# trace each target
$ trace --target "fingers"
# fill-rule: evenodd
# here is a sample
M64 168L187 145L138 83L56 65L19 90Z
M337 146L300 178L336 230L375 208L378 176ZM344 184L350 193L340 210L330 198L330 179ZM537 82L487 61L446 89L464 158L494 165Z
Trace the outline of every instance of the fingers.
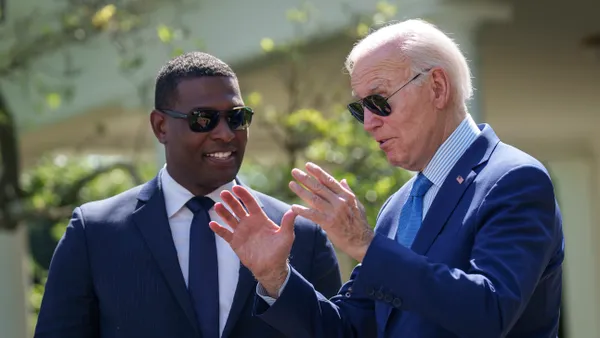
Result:
M262 214L263 210L248 190L241 186L234 186L232 190L235 194L244 204L250 214Z
M341 180L340 183L344 188L350 192L353 192L351 188L349 186L346 179L345 178Z
M232 193L226 190L225 190L220 193L220 195L221 199L230 207L232 212L236 215L238 219L240 219L248 215L246 211L243 207L241 203L234 197Z
M232 242L233 237L233 233L227 229L223 227L218 223L214 221L210 221L212 222L209 222L209 226L213 232L222 238L228 243Z
M289 188L299 197L308 204L313 207L318 209L322 209L326 207L326 204L330 204L322 198L315 194L307 190L301 186L297 183L293 181L289 183Z
M239 222L223 204L219 202L217 202L214 207L216 212L226 224L230 226L231 229L236 229L237 226Z
M286 237L289 236L293 237L294 235L294 223L297 216L298 215L291 210L289 210L283 215L279 232L280 231L284 233Z
M306 218L312 221L317 224L321 225L327 224L326 220L326 216L314 209L304 207L304 206L294 204L293 206L292 204L292 211L298 215Z
M315 164L310 162L309 161L306 165L307 171L326 187L338 195L349 193L335 178Z
M309 175L302 171L298 169L292 169L292 176L299 182L303 185L307 187L310 191L328 201L333 201L339 197L320 182L314 177Z

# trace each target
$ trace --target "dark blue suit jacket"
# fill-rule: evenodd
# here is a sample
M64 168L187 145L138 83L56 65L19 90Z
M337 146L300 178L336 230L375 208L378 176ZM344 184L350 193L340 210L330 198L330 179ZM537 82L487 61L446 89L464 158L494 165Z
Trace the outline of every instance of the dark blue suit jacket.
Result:
M191 301L180 268L167 217L160 181L157 177L148 183L108 199L85 204L76 209L63 237L57 247L52 260L35 334L35 338L197 338L201 337ZM330 296L335 295L341 286L339 268L333 248L320 228L305 219L297 218L295 226L295 239L290 258L291 265L321 292ZM285 337L282 333L251 315L256 282L248 269L240 265L239 280L223 337ZM278 224L289 205L263 194L252 191L269 217Z
M300 274L294 272L280 298L270 308L261 298L256 297L255 310L258 316L290 337L331 337L482 338L509 337L529 338L556 337L558 328L564 243L560 213L549 174L538 161L524 153L499 141L490 126L481 125L482 133L453 168L436 196L410 250L387 237L391 226L397 224L410 184L405 185L384 204L378 218L376 235L361 265L356 267L349 281L331 301L316 292ZM458 175L464 179L461 184Z

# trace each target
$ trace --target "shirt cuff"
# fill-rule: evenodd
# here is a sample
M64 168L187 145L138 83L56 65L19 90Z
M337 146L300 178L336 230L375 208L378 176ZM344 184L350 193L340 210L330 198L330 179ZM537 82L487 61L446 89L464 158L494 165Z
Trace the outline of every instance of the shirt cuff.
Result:
M260 283L257 283L256 290L257 295L261 297L264 301L268 303L269 306L271 306L275 303L276 299L269 296L268 295L268 294L264 288ZM291 273L291 268L288 264L288 273L286 278L284 282L280 288L278 292L278 298L282 293L289 280Z

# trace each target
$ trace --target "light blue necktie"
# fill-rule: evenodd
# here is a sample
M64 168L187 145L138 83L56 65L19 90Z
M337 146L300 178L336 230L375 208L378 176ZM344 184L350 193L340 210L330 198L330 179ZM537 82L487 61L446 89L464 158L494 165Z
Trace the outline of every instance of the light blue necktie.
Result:
M408 248L410 248L422 224L423 216L423 197L432 185L432 182L427 179L422 173L419 173L413 184L410 194L402 209L398 225L397 238L398 243Z

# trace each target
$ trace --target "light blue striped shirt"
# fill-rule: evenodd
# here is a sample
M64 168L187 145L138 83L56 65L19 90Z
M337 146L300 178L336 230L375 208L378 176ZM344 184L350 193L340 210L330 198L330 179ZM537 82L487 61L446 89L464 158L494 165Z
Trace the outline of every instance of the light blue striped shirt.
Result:
M481 132L469 113L466 117L456 129L438 149L427 166L422 172L424 176L428 178L433 184L424 197L423 204L423 218L425 217L435 197L439 191L446 178L461 157L472 144Z

